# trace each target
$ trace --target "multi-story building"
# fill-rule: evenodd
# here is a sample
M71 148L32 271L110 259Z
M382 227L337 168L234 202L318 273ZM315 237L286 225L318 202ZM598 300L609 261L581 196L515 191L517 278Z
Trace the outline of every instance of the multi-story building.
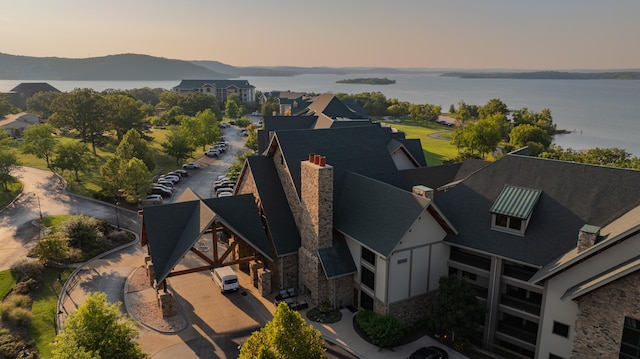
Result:
M640 320L638 274L640 267L640 171L528 157L526 150L512 153L492 163L471 160L460 164L425 167L403 136L371 123L314 128L314 116L305 116L303 128L291 129L280 122L275 130L265 117L266 143L259 156L248 157L240 174L234 196L217 199L200 199L193 195L179 203L144 210L143 240L147 241L164 280L169 270L202 233L224 228L230 233L241 263L267 293L293 287L313 306L327 300L338 306L350 306L394 315L407 324L428 316L440 276L457 273L472 284L487 313L479 324L476 344L493 351L523 358L640 358ZM177 211L178 207L193 210L180 221L162 221L166 216ZM253 263L258 263L262 270L255 272ZM183 248L176 255L171 248Z
M172 91L181 95L187 95L195 93L200 93L214 95L220 104L225 103L229 95L233 94L238 95L243 103L251 103L256 101L255 91L255 87L245 80L182 80L180 84L172 89Z

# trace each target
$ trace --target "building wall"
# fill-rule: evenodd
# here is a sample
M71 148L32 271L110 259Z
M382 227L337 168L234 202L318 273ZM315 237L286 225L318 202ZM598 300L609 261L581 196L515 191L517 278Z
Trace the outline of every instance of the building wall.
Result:
M571 358L580 358L593 357L609 359L619 358L620 349L625 317L631 317L635 319L640 319L640 307L638 303L640 299L640 273L636 272L586 294L578 299L578 315L576 320L574 346Z
M537 358L547 358L549 352L566 358L577 356L571 354L576 348L578 342L595 342L591 334L586 334L584 330L578 330L578 319L582 312L590 310L585 307L586 300L564 300L560 299L568 289L617 265L633 258L640 252L640 235L636 235L599 253L592 257L550 278L545 284L545 291L543 308L544 312L541 316L541 320ZM569 338L565 338L552 333L554 321L569 325ZM619 342L613 342L605 345L605 337L601 337L598 346L616 345L619 351ZM630 292L627 298L630 302L640 299ZM608 316L613 320L619 317L611 312ZM617 300L616 294L611 292L611 300ZM613 292L618 284L612 283L606 286L613 286ZM623 325L621 321L618 329L621 333ZM599 310L604 314L603 307Z

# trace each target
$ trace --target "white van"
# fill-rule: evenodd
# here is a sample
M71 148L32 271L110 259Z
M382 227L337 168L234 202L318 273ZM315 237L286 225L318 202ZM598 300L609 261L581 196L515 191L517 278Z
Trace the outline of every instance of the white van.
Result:
M238 277L237 276L231 267L226 266L224 267L215 268L212 273L213 280L223 293L229 291L234 291L239 289Z

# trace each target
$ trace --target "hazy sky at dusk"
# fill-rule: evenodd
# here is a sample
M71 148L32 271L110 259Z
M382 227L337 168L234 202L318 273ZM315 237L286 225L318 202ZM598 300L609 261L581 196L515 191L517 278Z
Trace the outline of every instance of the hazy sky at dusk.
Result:
M640 68L640 0L538 0L534 1L514 0L385 0L260 1L202 0L117 0L103 1L69 0L0 0L0 52L16 55L82 58L125 53L135 53L184 60L214 60L236 66L275 66L279 65L343 67L350 66L374 67L557 69L593 69Z

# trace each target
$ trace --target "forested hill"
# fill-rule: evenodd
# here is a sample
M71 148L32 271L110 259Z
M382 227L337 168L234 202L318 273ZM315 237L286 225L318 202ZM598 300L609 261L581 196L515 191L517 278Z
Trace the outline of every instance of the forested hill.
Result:
M50 57L30 57L5 54L0 53L0 79L11 80L67 80L78 81L89 80L104 81L108 80L123 81L168 80L197 79L223 79L233 77L226 74L216 72L188 61L167 59L145 55L131 54L111 55L107 56L82 59L77 59Z
M491 73L475 72L450 72L444 73L440 76L450 77L488 79L492 78L509 79L573 79L577 80L582 79L599 79L622 80L640 80L640 72L634 71L606 72L572 72L550 71L538 71L534 72L495 72Z

